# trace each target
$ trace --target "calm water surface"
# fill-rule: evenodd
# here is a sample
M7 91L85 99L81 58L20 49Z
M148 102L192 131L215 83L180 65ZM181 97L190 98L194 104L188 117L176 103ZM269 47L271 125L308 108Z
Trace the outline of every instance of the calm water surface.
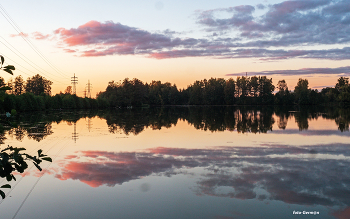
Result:
M24 174L16 174L17 181L11 183L13 189L4 190L8 196L0 205L1 218L177 218L350 218L350 136L349 129L350 115L349 110L335 109L290 109L210 107L180 107L178 108L166 108L99 111L93 112L61 112L25 114L14 120L18 124L17 128L7 127L1 136L2 146L9 145L27 148L27 152L34 155L36 150L41 149L53 159L53 163L42 163L43 173L30 166ZM318 215L304 215L304 213L314 213ZM1 186L7 182L0 179ZM301 215L292 214L299 211Z

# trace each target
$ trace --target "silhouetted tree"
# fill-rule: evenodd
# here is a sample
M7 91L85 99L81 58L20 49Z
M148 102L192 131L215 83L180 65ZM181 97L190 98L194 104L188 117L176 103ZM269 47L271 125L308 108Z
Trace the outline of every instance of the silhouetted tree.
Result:
M4 78L0 77L0 87L2 87L6 85Z
M265 76L260 77L259 75L259 91L260 103L263 104L273 104L273 98L274 100L273 94L273 90L274 92L275 87L272 82L272 79L269 79Z
M259 92L259 78L255 76L254 76L250 78L250 85L249 87L251 88L250 93L251 96L256 97L258 96Z
M284 79L278 82L277 87L276 87L278 91L275 95L275 104L280 105L288 105L293 104L294 100L292 100L287 84Z
M217 78L219 79L214 78L210 78L208 81L206 80L203 81L204 85L204 89L202 90L203 94L203 98L204 104L209 105L222 105L225 103L224 96L224 88L226 83L224 79L222 78Z
M248 87L249 85L249 78L243 76L241 77L237 77L236 82L236 86L237 96L239 97L243 97L248 96L248 95L250 92L250 88Z
M13 78L10 78L7 83L7 87L8 87L7 93L12 94L13 94L14 84L14 83L12 79Z
M72 94L72 86L67 86L67 87L64 92L66 94Z
M335 85L335 89L336 89L340 92L344 91L345 90L346 90L349 85L349 78L344 77L340 77L338 80L337 84Z
M28 92L38 95L42 93L46 94L51 95L51 88L52 82L43 77L38 74L29 79L28 77L25 88L26 92Z
M16 95L19 95L23 93L24 93L25 87L24 81L21 75L20 75L16 77L14 82L13 84L13 88L14 92L12 92Z
M280 80L277 85L278 92L280 92L283 96L284 94L284 93L288 91L288 87L287 84L284 79L282 80Z
M203 92L204 86L205 86L203 81L195 81L193 84L188 87L189 93L189 104L195 105L199 105L203 104Z
M235 92L236 88L235 87L235 83L234 79L231 78L227 80L226 83L224 90L225 99L225 103L228 105L231 105L235 103Z
M307 81L309 80L305 79L299 78L297 85L295 87L294 91L296 98L296 102L299 104L309 104L309 100L308 96L310 91L308 87L309 82Z

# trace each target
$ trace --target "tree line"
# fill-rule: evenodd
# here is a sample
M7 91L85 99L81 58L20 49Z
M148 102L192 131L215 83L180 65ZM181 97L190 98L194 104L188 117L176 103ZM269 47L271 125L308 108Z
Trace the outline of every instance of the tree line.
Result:
M65 91L51 96L51 88L52 82L38 74L24 81L22 76L17 76L14 80L10 79L6 84L4 79L0 77L0 87L7 86L7 91L0 91L0 98L4 101L0 107L0 111L9 111L13 109L21 111L30 111L54 109L83 109L117 107L140 107L174 105L321 105L350 105L350 92L349 79L345 77L340 77L334 87L330 87L324 88L320 91L314 89L310 89L308 80L300 78L293 91L290 91L285 80L280 80L275 86L271 80L265 76L242 77L232 78L226 80L222 78L213 78L196 81L184 89L178 89L176 85L168 82L154 81L150 83L145 83L140 80L135 78L131 80L127 78L120 82L113 81L109 82L105 91L98 93L96 99L79 97L73 94L70 85Z
M64 93L60 92L59 94L51 95L51 86L53 82L37 74L36 76L30 77L25 81L23 79L19 74L14 80L10 79L6 84L4 79L0 76L0 87L7 87L6 91L0 91L0 98L4 101L0 105L0 112L9 112L13 109L17 111L35 111L55 109L82 109L107 108L109 105L103 102L103 99L82 98L72 94L71 86L68 86Z
M97 99L103 99L109 106L114 107L141 106L146 105L317 105L321 104L326 105L350 105L350 92L349 79L345 77L340 77L335 87L330 87L324 88L320 91L309 88L309 83L307 79L300 78L293 91L290 91L285 80L280 80L275 87L272 81L265 76L260 76L246 77L242 76L235 79L231 78L226 80L222 78L211 78L207 80L196 81L185 89L178 89L175 85L168 82L164 83L160 81L153 81L150 83L144 83L138 79L129 80L128 77L121 82L110 81L105 91L101 92L97 95Z

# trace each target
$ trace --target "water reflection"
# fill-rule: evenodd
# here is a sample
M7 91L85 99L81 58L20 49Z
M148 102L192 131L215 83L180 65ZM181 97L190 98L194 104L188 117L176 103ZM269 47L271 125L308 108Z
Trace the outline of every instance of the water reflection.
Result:
M16 140L22 141L25 135L26 136L30 139L32 139L38 142L42 140L47 136L52 134L52 124L50 123L43 123L41 122L34 125L35 126L31 125L29 126L25 124L26 125L19 126L8 131L8 135L11 137L15 137Z
M70 179L79 180L93 187L97 187L102 185L113 186L154 174L158 175L167 176L186 172L193 168L200 167L204 169L197 182L197 186L194 192L198 195L205 195L243 199L276 200L291 204L308 205L339 206L350 206L350 144L328 145L306 146L298 147L287 145L272 145L261 147L218 147L206 149L164 148L155 148L142 152L125 152L81 151L77 155L66 157L65 164L60 173L55 176L63 180Z
M5 133L0 134L0 140L9 137L22 141L26 136L30 139L52 144L55 164L46 173L47 184L51 183L73 192L81 191L80 195L89 193L99 196L100 191L104 191L103 200L113 192L118 191L112 195L116 204L116 197L126 203L128 199L135 206L144 206L145 197L154 200L170 200L182 190L190 202L208 205L226 206L224 210L231 209L235 218L244 218L244 211L238 207L233 210L233 206L253 206L259 210L248 218L256 218L269 211L266 202L275 209L284 208L284 212L291 213L283 218L292 218L292 211L297 209L322 210L322 218L348 218L350 210L350 144L348 144L350 111L345 109L260 108L247 107L243 108L227 107L170 107L147 109L120 109L105 111L85 111L46 113L35 115L21 115L14 121L15 127L4 127ZM81 206L85 212L86 199L74 197ZM215 210L215 215L231 215L221 210ZM155 201L149 204L152 212L158 206ZM61 145L62 134L68 142ZM115 133L123 133L122 138L116 137ZM258 135L251 134L243 135L240 133L262 133ZM126 210L119 202L116 206ZM269 219L276 212L269 212ZM161 193L157 186L163 186ZM53 193L51 200L57 198ZM73 144L72 137L78 142ZM108 206L107 201L101 205Z
M52 134L52 123L58 124L63 121L74 124L79 120L83 118L91 119L96 116L106 120L108 128L111 133L120 133L137 135L149 127L154 130L158 130L162 128L169 128L176 125L179 120L184 120L191 124L195 129L214 132L217 131L236 131L239 133L266 133L272 130L274 124L277 120L277 127L281 130L285 130L290 119L294 118L300 132L308 130L310 121L321 118L334 120L341 132L348 132L350 120L350 109L326 108L311 108L301 109L262 107L264 108L243 107L245 108L225 107L167 107L165 108L139 109L123 109L104 111L87 111L65 112L30 114L24 114L15 119L14 124L19 124L15 127L5 127L9 135L20 141L26 136L39 142L47 136ZM73 132L73 139L78 139L74 137L77 132Z

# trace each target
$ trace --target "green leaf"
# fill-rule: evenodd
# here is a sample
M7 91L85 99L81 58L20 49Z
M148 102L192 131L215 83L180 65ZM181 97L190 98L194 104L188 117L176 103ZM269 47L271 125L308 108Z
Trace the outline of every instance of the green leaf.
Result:
M0 187L1 188L11 188L11 185L7 184L4 185Z
M46 160L47 161L52 162L52 159L49 157L43 157L42 160Z
M3 70L12 75L13 75L12 71L10 69L4 68Z
M6 65L8 66L4 66L4 68L11 70L15 70L15 67L12 65Z
M1 190L0 189L0 194L3 200L4 198L5 200L5 193Z
M15 70L15 67L11 65L10 65L3 67L3 70L7 72L12 75L13 75L12 70Z
M41 171L42 171L42 169L37 163L33 162L36 167Z
M20 148L16 148L17 151L20 151L25 150L27 149L22 147Z
M15 164L15 167L18 172L23 173L24 172L24 168L20 166L17 164Z

